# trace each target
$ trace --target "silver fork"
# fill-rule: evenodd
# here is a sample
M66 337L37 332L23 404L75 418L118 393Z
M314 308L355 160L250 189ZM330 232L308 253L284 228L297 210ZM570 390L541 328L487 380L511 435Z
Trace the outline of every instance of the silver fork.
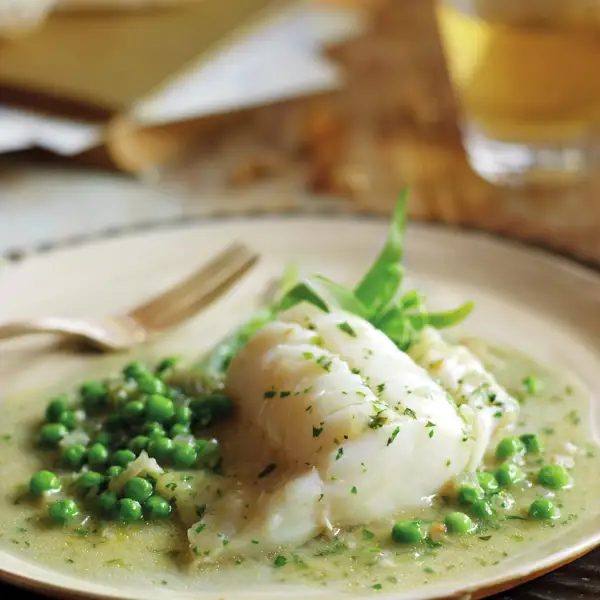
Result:
M145 341L155 334L161 333L191 317L220 297L254 266L259 256L242 244L234 244L179 284L158 296L123 314L98 318L43 318L0 324L0 340L14 338L31 334L60 334L82 340L104 351L118 351L125 350Z

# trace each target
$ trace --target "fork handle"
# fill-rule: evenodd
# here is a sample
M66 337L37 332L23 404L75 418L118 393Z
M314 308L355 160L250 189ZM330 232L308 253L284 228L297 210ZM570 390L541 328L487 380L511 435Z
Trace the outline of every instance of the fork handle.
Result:
M61 318L46 318L24 321L19 321L0 325L0 340L5 340L33 334L60 334L81 337L87 337L90 333L90 324L86 322L75 319Z

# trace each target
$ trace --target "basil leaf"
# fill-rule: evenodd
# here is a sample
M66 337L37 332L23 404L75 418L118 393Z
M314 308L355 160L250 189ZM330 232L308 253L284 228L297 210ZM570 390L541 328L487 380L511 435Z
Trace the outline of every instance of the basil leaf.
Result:
M305 301L313 304L325 312L329 312L330 309L339 309L367 318L369 312L362 303L358 300L350 289L327 278L319 275L315 275L307 278L291 289L275 308L277 312L285 310Z
M404 251L405 232L407 216L407 192L405 188L401 194L396 204L386 242L378 257L355 290L355 297L369 309L371 315L376 315L393 301L400 287L404 274L402 263Z

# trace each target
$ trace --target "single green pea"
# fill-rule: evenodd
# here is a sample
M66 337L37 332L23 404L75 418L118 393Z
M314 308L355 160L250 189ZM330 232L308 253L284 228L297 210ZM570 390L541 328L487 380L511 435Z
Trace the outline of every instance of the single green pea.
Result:
M111 433L107 431L101 431L96 434L93 439L93 443L98 443L103 445L107 447L107 448L111 446L113 441L113 437Z
M107 473L109 477L114 478L119 477L124 470L126 470L122 467L117 465L113 465L108 468Z
M181 405L175 408L174 422L177 424L181 424L189 426L191 422L193 415L192 410L189 406Z
M99 496L98 500L98 504L101 510L108 514L113 511L117 508L118 497L116 493L112 491L106 490Z
M153 395L148 398L146 405L146 416L149 421L165 422L171 420L175 412L173 401L166 397L161 395Z
M108 397L108 389L103 383L95 381L86 382L80 386L80 394L83 399L86 410L93 411L97 410L105 404Z
M134 400L126 403L123 407L120 414L124 421L132 422L143 418L145 412L145 408L144 403L138 400Z
M173 463L180 468L190 468L196 463L197 457L197 453L194 447L191 446L184 442L177 442L173 444L172 453Z
M40 430L40 442L45 445L55 446L68 434L67 428L63 424L57 423L49 423L42 426Z
M168 461L171 457L173 446L172 440L166 437L150 439L147 451L150 456L156 458L159 462Z
M510 487L521 482L526 478L521 468L514 464L510 463L503 463L496 471L495 476L499 484L504 487Z
M69 410L62 413L60 417L58 422L66 427L68 431L72 431L77 428L78 421L75 412Z
M161 395L167 393L167 387L165 383L160 379L150 373L147 373L142 376L139 376L137 380L138 387L140 391L146 394L157 394Z
M46 421L51 423L55 423L59 422L60 418L65 411L69 410L69 406L66 397L56 397L51 400L47 407L46 412Z
M426 534L419 521L400 521L395 523L392 529L392 538L396 543L413 544L421 542L425 539Z
M40 496L46 492L58 490L61 487L60 482L56 474L47 470L39 470L31 479L29 485L29 490L32 496Z
M76 518L79 513L79 509L76 503L71 499L66 499L55 502L51 505L49 511L49 515L52 520L57 523L64 524Z
M506 437L500 441L496 448L496 456L497 460L502 461L506 460L516 455L520 455L525 453L525 446L521 440L517 437Z
M201 439L196 441L194 445L198 459L198 467L203 468L214 469L221 462L221 454L220 447L217 440L207 440Z
M473 522L469 516L461 512L453 512L446 515L444 522L448 531L451 533L464 534L472 532L474 528Z
M149 481L140 477L134 477L125 484L124 491L124 497L143 503L152 495L153 487Z
M463 484L465 485L461 485L458 491L458 499L461 504L466 505L470 505L479 500L484 499L484 494L482 489L473 485Z
M559 517L559 511L550 500L543 498L538 498L531 503L528 514L532 518L538 520L544 520L555 519Z
M536 434L524 434L520 436L520 438L524 445L527 453L540 453L543 448L543 444L541 438Z
M162 425L156 422L152 422L147 424L144 429L144 434L152 440L157 438L166 437L166 433Z
M486 500L478 500L471 505L471 510L476 517L480 519L485 520L489 519L493 517L495 513L493 508L490 503Z
M500 488L498 481L492 473L484 471L477 472L477 475L479 484L486 495L491 495L498 492Z
M190 430L189 425L179 423L175 423L169 431L170 438L174 438L180 435L190 435Z
M155 370L156 375L161 377L174 369L181 361L181 357L175 356L164 358L157 366Z
M144 504L144 510L148 518L152 520L157 520L167 518L170 516L172 509L168 501L159 495L156 494L149 497Z
M136 380L140 375L149 372L143 364L139 362L132 362L125 366L122 371L125 378L130 379Z
M106 480L105 476L100 473L93 471L88 471L79 476L76 482L76 486L82 493L86 493L96 488L100 488L104 484Z
M149 438L143 435L138 435L130 440L128 444L128 448L138 456L142 451L146 449L149 443Z
M94 443L88 450L87 456L89 464L93 466L101 466L105 465L108 461L109 457L109 452L105 445L98 443Z
M65 447L61 454L61 463L75 470L79 470L84 462L86 454L86 448L81 444L72 444Z
M111 456L110 459L111 464L119 466L126 468L129 464L135 460L136 456L131 450L125 449L115 451Z
M563 466L557 465L544 465L538 473L538 482L545 487L551 489L561 489L570 485L571 480L568 471Z
M131 523L142 519L142 507L140 503L130 498L124 498L118 501L118 510L119 520L125 523Z

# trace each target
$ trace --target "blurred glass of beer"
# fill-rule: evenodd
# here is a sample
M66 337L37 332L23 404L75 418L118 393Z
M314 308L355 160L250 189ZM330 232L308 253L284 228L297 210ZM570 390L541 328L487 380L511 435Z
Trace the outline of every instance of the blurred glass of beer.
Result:
M463 140L470 162L475 171L488 180L498 184L549 183L568 181L585 176L599 164L600 132L600 0L439 0L437 8L438 24L453 87L460 109Z

